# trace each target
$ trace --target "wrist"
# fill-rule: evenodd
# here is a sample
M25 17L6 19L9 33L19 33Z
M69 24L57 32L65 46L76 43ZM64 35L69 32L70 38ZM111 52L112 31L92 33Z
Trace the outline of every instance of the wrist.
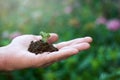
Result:
M6 65L5 67L6 59L6 55L8 51L9 53L9 47L7 46L2 46L4 47L0 47L0 72L2 70L6 70Z

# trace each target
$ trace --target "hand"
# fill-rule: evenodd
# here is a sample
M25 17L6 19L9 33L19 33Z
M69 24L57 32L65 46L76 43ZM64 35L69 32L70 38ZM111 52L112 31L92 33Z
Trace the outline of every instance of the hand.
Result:
M31 41L36 41L41 39L42 38L41 36L29 35L24 35L22 36L16 37L9 45L4 47L0 49L0 51L2 51L0 55L0 62L1 62L0 66L0 70L5 70L9 71L14 70L27 68L36 67L42 67L47 66L54 63L55 62L65 59L71 56L76 54L80 51L88 49L90 46L90 44L88 43L92 42L92 38L88 37L83 38L79 38L72 40L63 42L56 44L53 45L59 49L59 51L53 52L46 52L42 54L39 54L37 55L28 51L28 47ZM58 37L57 34L52 33L50 34L51 36L48 40L49 43L53 43L53 42L57 41Z

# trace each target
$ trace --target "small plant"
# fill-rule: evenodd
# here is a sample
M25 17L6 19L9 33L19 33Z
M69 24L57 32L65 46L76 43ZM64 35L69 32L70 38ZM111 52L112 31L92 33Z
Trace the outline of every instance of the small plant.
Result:
M40 34L42 37L42 41L47 42L47 41L50 36L50 34L42 31L41 30Z
M31 45L30 43L28 50L29 51L36 54L40 54L44 52L51 52L58 51L58 49L56 48L51 44L47 42L47 41L50 36L50 34L45 32L40 32L40 34L42 37L42 39L38 41L35 42L31 41Z

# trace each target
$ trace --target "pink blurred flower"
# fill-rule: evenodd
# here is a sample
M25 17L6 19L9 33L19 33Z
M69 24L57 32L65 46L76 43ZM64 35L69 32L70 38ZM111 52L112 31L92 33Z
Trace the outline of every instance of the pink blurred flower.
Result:
M16 31L17 32L12 32L14 33L10 34L9 38L11 39L15 39L14 38L21 35L21 33Z
M102 17L99 17L96 21L97 24L106 24L107 21L105 17L101 16Z
M72 11L72 7L70 6L66 6L68 7L65 7L64 11L66 14L70 14Z
M108 21L106 24L107 28L110 30L115 31L119 29L120 27L120 20L116 19L115 19Z

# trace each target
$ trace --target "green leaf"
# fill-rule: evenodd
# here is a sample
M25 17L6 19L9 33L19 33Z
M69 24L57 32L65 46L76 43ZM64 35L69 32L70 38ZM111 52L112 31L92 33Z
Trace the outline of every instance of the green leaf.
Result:
M42 31L41 30L40 34L42 37L42 41L47 42L47 41L50 36L50 34Z

